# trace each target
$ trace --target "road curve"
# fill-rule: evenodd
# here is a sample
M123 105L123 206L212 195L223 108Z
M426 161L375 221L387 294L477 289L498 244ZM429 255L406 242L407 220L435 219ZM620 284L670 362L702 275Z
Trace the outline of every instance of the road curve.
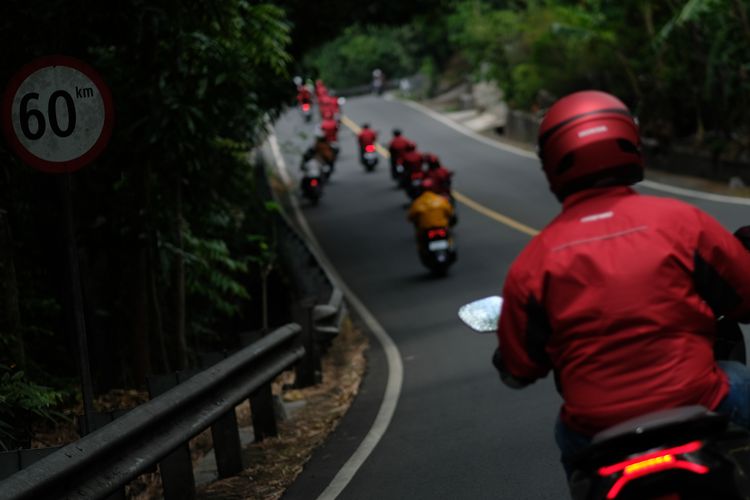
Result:
M338 274L398 346L403 362L403 383L398 403L385 433L359 469L349 471L339 499L464 499L560 499L568 495L551 429L561 400L549 378L519 392L501 385L489 361L496 340L490 336L474 335L460 325L455 314L460 305L481 296L499 293L507 268L531 236L488 215L494 213L539 230L559 211L559 205L548 191L537 160L475 139L403 103L372 97L349 99L344 111L354 123L368 122L386 143L393 127L399 127L425 151L436 153L456 173L454 186L466 199L458 206L459 220L456 232L460 258L445 279L430 277L418 262L411 226L405 220L406 196L394 188L383 159L374 173L366 173L358 163L355 135L344 127L340 135L341 157L318 207L301 203L303 215ZM375 421L387 381L386 357L374 339L367 373L359 397L332 437L315 455L284 498L318 498L356 449ZM297 113L287 113L275 125L281 152L296 180L302 147L312 141L313 124L304 124ZM750 222L750 207L717 201L686 198L714 215L730 229Z

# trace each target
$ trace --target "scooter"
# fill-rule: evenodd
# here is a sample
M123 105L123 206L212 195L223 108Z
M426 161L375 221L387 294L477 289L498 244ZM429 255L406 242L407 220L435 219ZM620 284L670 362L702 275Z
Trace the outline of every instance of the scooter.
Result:
M594 436L592 444L574 458L574 470L568 482L573 500L655 499L665 500L712 499L750 499L750 432L731 423L726 416L714 413L703 407L695 405L647 414L627 421L605 430ZM457 311L460 319L478 333L496 333L502 306L502 297L492 296L464 305ZM719 327L716 356L744 361L744 339L736 324L725 323Z
M405 171L402 176L401 184L409 199L413 200L419 196L422 192L422 182L425 176L424 172L420 170L416 170L409 173Z
M392 179L398 184L402 186L405 169L403 165L400 160L395 160L392 152L391 154L390 164L391 168L390 171Z
M303 164L302 169L304 173L300 185L303 196L309 200L312 205L317 205L323 193L324 175L324 166L318 160L313 158Z
M449 228L447 227L436 227L424 231L419 235L418 250L421 263L434 273L440 276L445 274L450 266L457 260L457 253L455 244Z
M310 123L312 119L312 106L310 102L303 102L300 106L300 111L303 117L304 122L306 123Z
M373 144L367 144L361 154L361 162L367 172L372 172L377 165L379 160L375 145Z

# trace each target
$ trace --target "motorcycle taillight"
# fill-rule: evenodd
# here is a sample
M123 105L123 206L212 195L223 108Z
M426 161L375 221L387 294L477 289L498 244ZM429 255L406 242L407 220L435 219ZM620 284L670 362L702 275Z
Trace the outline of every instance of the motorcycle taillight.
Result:
M446 230L441 228L442 229L432 229L428 230L427 235L428 239L446 238L447 236L447 232Z
M312 187L316 187L319 183L318 179L313 178L313 179L310 180L310 184Z
M611 500L617 498L623 488L630 482L641 477L671 469L679 469L698 474L705 474L709 472L709 468L703 465L689 460L685 455L699 450L702 446L702 441L694 441L683 445L640 455L615 464L599 468L598 473L601 477L619 476L605 498Z
M375 152L375 145L371 144L365 146L365 151L369 153Z
M303 103L302 105L302 109L305 111L309 111L310 107L310 104L306 103Z

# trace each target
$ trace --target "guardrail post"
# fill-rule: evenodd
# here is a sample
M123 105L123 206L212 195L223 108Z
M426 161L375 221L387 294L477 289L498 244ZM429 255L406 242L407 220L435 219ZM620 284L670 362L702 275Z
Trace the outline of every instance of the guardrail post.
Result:
M217 467L218 477L222 479L233 476L242 471L241 444L235 410L231 409L214 422L211 426L211 431L214 453ZM209 367L225 359L228 355L228 351L201 353L199 357L200 363L203 368Z
M274 437L278 435L278 431L275 416L271 384L269 383L263 385L251 394L250 401L254 438L255 442L259 442L268 437Z
M296 371L295 386L299 388L309 387L320 383L322 369L321 364L319 347L315 337L315 331L313 325L312 313L315 302L315 298L311 297L306 297L300 301L298 308L296 312L299 317L299 321L302 328L301 338L305 349L305 354L297 366Z
M185 442L159 462L159 469L162 480L163 491L165 500L192 500L196 498L195 482L189 443ZM192 373L176 372L172 374L152 377L147 379L149 395L151 399L165 392L188 378Z

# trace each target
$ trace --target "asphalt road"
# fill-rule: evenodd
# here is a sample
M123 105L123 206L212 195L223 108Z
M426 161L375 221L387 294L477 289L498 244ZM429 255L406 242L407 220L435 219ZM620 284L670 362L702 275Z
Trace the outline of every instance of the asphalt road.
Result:
M531 237L464 206L458 205L459 222L455 231L459 257L446 278L432 278L418 261L412 228L405 219L407 198L390 179L387 160L383 159L374 173L368 173L359 165L355 135L343 126L340 135L341 153L337 166L318 207L300 203L305 217L329 260L398 346L405 370L400 399L386 433L338 497L342 499L561 499L568 493L551 430L561 401L550 377L518 392L501 385L489 361L496 342L493 336L477 336L461 325L455 314L460 305L482 296L499 294L509 265ZM371 97L350 99L343 113L359 125L366 121L380 133L380 142L388 143L393 126L401 128L406 136L416 141L420 149L438 154L446 165L455 171L454 188L479 204L538 230L559 212L559 205L548 190L537 161L473 139L400 102ZM359 443L374 419L387 375L383 355L374 339L369 366L360 396L334 436L313 458L285 498L317 498ZM312 141L313 125L303 123L297 112L290 112L276 123L276 133L290 172L296 179L302 147ZM714 215L730 230L750 222L750 207L697 199L687 199Z

